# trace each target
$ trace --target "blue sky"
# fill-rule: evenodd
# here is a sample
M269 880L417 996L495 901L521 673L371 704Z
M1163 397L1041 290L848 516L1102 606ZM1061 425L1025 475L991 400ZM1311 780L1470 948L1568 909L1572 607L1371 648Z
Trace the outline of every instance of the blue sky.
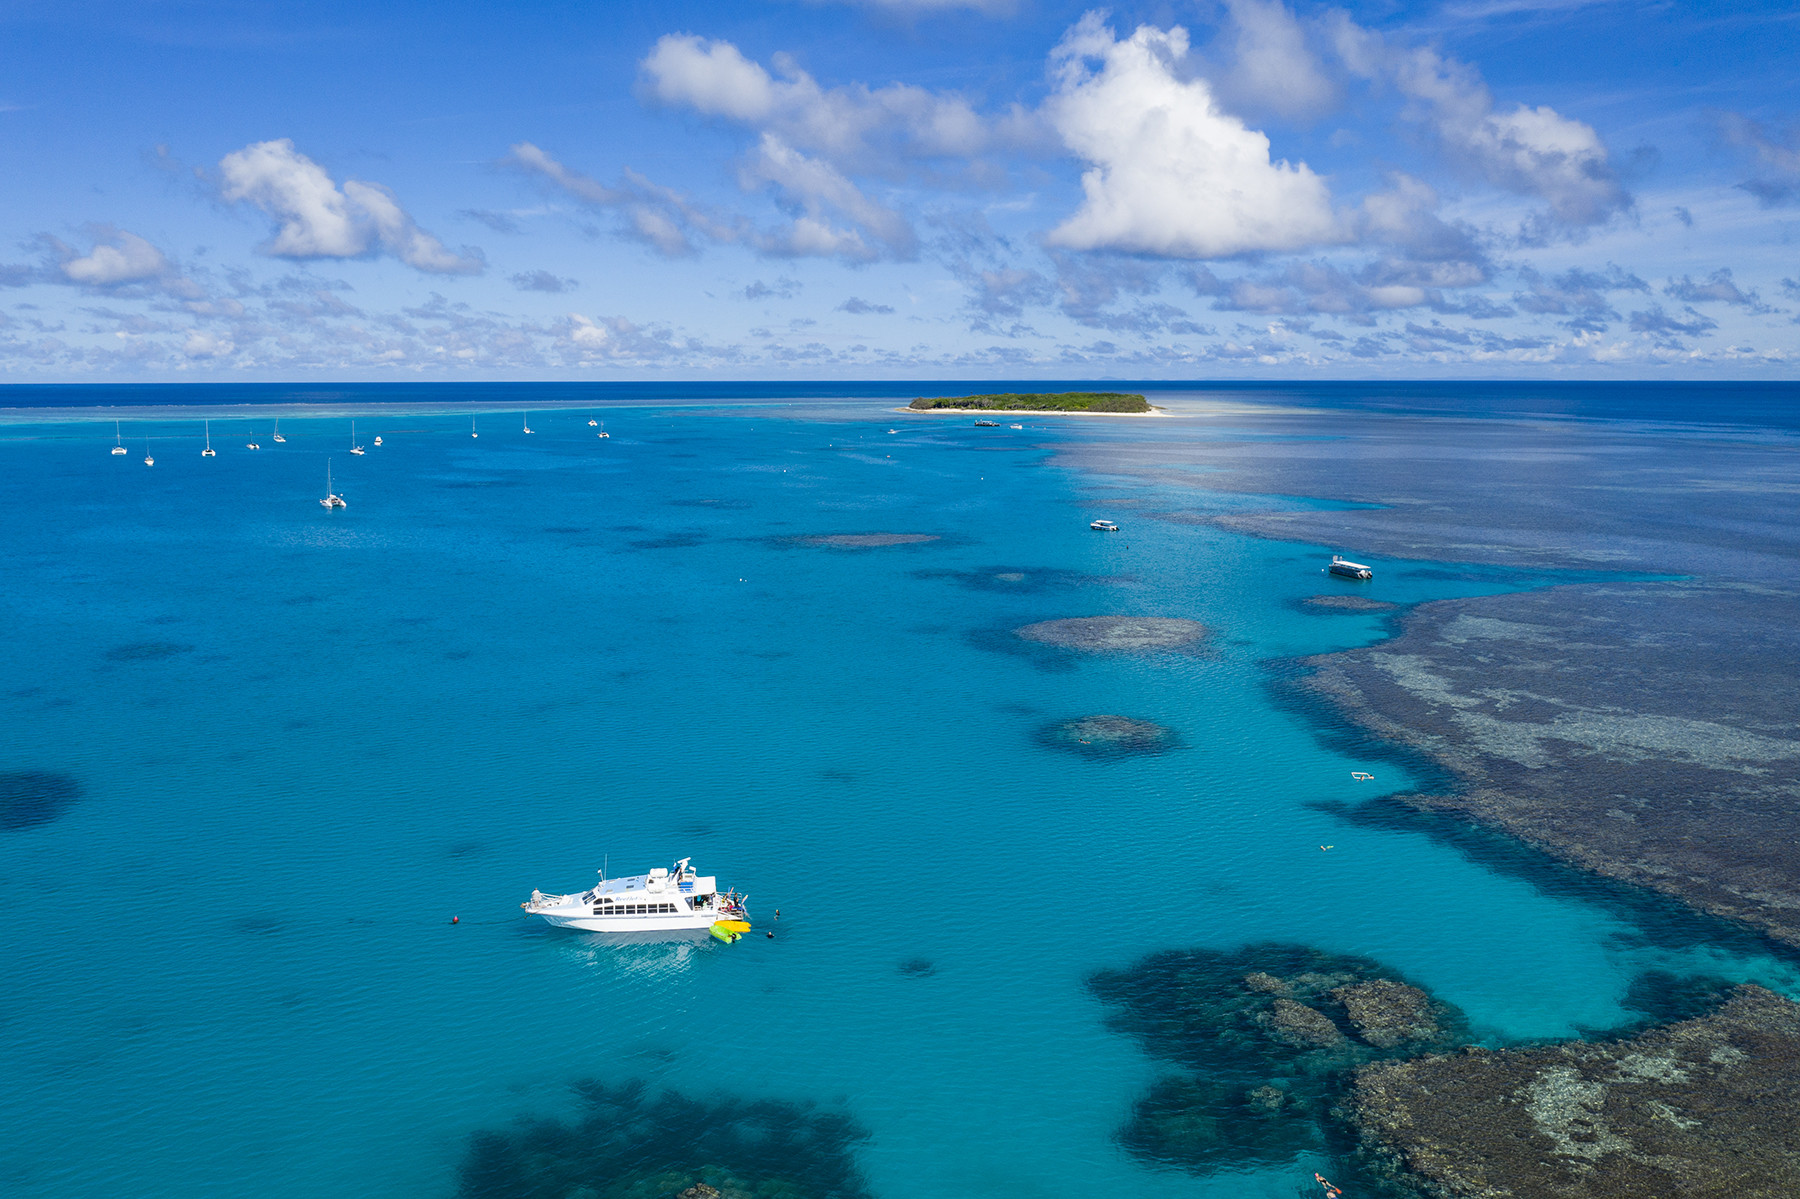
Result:
M0 0L0 369L14 381L455 378L1357 377L1794 378L1800 360L1800 15L1790 3L1717 6L1500 0L1324 6L1260 0L1091 7L1024 0L483 5Z

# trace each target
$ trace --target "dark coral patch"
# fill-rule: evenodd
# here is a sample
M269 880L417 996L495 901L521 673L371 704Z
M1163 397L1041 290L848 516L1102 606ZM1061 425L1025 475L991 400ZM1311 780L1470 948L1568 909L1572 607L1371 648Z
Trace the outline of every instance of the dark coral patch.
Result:
M1043 745L1076 753L1082 756L1102 760L1137 755L1162 753L1177 746L1180 740L1174 730L1151 722L1114 714L1099 714L1048 724L1037 731L1037 740Z
M1369 958L1330 953L1300 944L1264 943L1229 952L1194 950L1157 953L1124 970L1102 972L1090 978L1090 987L1109 1007L1108 1025L1137 1038L1148 1054L1182 1068L1139 1099L1117 1137L1126 1149L1147 1162L1201 1173L1278 1162L1325 1145L1331 1138L1330 1111L1357 1068L1377 1060L1447 1050L1469 1040L1463 1015Z
M933 975L937 972L935 964L928 959L920 957L916 957L899 963L898 969L901 974L910 977L927 977Z
M508 1130L473 1133L460 1172L459 1199L653 1199L685 1195L694 1198L739 1194L765 1199L872 1199L854 1154L869 1132L847 1115L783 1101L725 1098L706 1103L671 1091L653 1093L640 1081L613 1087L591 1080L574 1086L585 1110L572 1122L524 1117Z
M943 579L975 591L1023 594L1039 594L1093 585L1119 586L1133 582L1128 577L1093 575L1071 570L1000 565L981 569L964 571L947 569L913 571L913 577L923 579Z
M39 771L0 772L0 830L12 831L44 825L56 820L81 797L83 789L78 779L58 773Z
M1297 601L1301 609L1310 611L1366 613L1393 611L1401 605L1357 595L1332 595L1310 596Z
M191 645L168 642L141 642L116 646L107 651L105 656L109 661L120 662L152 661L166 658L193 651L195 647Z

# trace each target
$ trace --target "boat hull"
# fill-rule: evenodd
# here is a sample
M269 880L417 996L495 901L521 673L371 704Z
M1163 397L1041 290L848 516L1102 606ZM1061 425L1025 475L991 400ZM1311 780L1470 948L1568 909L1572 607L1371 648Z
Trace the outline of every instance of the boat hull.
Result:
M627 934L657 934L675 936L707 933L717 918L712 912L694 915L596 916L581 912L532 912L554 927L575 929L580 931Z

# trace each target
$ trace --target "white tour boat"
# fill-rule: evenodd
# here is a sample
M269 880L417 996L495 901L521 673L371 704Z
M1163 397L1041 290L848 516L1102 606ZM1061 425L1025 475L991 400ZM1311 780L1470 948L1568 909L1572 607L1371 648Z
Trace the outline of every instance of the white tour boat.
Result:
M1120 531L1120 527L1113 521L1102 519L1096 519L1090 523L1090 529L1095 531L1110 532L1116 532Z
M1360 580L1372 580L1372 571L1370 567L1347 560L1338 555L1334 555L1326 570L1332 575Z
M603 877L593 889L579 894L553 895L534 890L530 899L520 906L529 915L541 917L553 926L589 931L623 933L705 933L723 924L731 934L750 930L743 897L732 891L719 893L714 876L699 876L691 866L691 858L683 858L668 868L653 868L648 874L610 879Z

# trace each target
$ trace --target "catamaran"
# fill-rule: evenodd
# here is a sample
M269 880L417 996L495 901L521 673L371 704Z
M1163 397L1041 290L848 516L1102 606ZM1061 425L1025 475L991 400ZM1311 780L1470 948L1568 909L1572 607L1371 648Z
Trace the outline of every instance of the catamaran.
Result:
M331 467L331 462L328 458L328 474L327 495L319 501L322 507L328 510L347 508L347 504L343 497L332 490Z
M715 925L724 927L723 941L750 930L745 904L747 898L732 891L718 892L714 876L699 876L687 857L666 868L656 868L643 875L606 879L604 869L595 887L581 894L549 895L536 890L521 907L528 915L541 917L553 926L600 932L674 934L716 932Z
M115 420L115 429L116 443L110 452L114 456L125 456L129 453L122 443L122 433L120 430L119 422Z
M204 421L205 435L205 447L202 452L202 456L207 457L216 457L216 453L210 445L210 421Z

